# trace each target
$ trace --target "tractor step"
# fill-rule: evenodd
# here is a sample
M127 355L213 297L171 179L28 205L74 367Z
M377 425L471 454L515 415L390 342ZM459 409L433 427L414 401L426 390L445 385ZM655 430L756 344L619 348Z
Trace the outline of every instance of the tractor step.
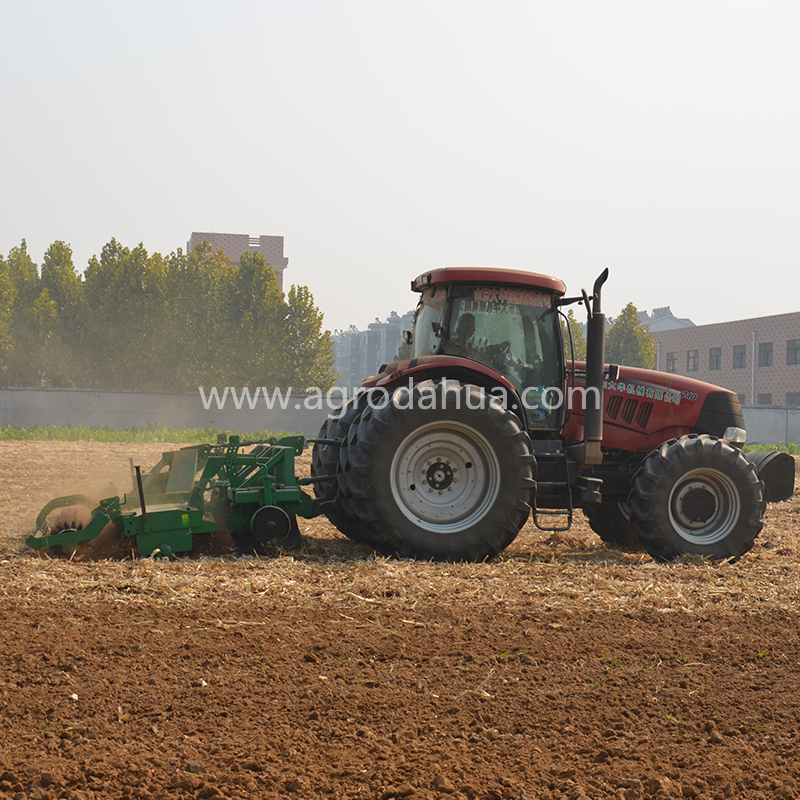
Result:
M538 508L535 504L532 510L532 515L534 523L538 529L547 532L563 532L568 530L572 527L573 521L573 511L571 485L565 482L548 482L543 484L537 483L537 493L540 486L549 490L548 495L562 495L567 500L567 505L565 509L549 509L545 510ZM540 517L548 517L561 517L566 518L566 524L562 526L547 526L543 524L544 520L540 521Z

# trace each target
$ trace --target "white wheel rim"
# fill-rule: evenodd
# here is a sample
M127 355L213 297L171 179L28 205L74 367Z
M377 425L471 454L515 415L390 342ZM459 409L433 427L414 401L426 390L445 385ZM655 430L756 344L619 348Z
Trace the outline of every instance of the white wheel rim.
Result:
M669 516L673 527L685 541L695 545L707 545L716 543L727 537L734 529L739 519L741 511L741 501L735 485L729 477L718 471L709 469L697 469L686 474L674 487L669 497Z
M426 424L408 436L397 449L390 467L390 480L393 497L402 513L410 520L423 529L439 533L450 534L469 528L484 517L494 504L500 489L500 467L496 454L485 437L473 428L453 421Z

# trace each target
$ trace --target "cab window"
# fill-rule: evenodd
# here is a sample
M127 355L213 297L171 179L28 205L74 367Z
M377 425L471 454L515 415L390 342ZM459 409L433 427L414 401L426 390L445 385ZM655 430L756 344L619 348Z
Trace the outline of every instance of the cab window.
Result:
M415 313L414 346L414 357L421 357L434 354L439 350L443 331L444 314L447 295L447 290L443 287L432 287L424 290Z
M533 427L556 428L561 425L562 409L548 410L540 403L546 388L561 386L560 341L554 302L550 293L532 289L526 290L507 287L472 286L452 288L450 310L447 331L443 335L442 350L447 353L473 359L486 364L506 377L526 400L526 406L538 405L538 408L527 408L528 422Z

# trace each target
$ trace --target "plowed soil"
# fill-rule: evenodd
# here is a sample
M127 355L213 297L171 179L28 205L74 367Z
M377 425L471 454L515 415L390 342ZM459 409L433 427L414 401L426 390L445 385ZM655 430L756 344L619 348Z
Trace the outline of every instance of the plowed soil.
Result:
M258 558L192 556L168 562L134 558L80 562L42 559L24 546L40 507L54 496L79 491L107 494L110 480L123 492L129 485L128 455L149 467L169 445L0 443L0 798L571 798L800 798L800 500L770 506L756 548L735 565L690 561L657 565L644 554L608 549L580 519L570 533L546 534L529 524L500 559L481 565L442 565L385 560L343 538L323 519L300 524L308 542L301 551ZM223 553L222 537L205 550Z

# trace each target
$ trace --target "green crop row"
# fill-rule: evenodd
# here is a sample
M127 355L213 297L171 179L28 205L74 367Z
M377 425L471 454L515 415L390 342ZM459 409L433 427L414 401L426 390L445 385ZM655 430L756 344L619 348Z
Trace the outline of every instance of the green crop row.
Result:
M777 445L772 444L764 445L748 445L743 448L745 451L760 450L776 450L793 455L800 455L800 445L796 443L786 443L782 442Z

